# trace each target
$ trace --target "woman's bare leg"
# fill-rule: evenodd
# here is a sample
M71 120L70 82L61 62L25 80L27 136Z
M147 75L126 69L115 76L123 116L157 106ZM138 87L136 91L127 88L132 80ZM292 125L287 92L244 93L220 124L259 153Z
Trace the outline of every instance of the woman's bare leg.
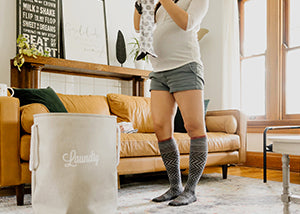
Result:
M206 135L205 121L204 114L204 106L203 91L201 90L189 90L187 91L183 91L174 93L173 95L178 105L182 115L184 121L185 127L190 137L192 138L200 136Z
M186 205L191 203L197 200L195 194L195 190L203 171L206 163L208 150L206 132L205 128L204 111L203 90L189 90L185 91L174 93L175 100L177 102L184 120L186 130L191 138L190 150L189 167L189 171L188 180L183 193L176 198L176 199L169 203L169 205L176 206Z
M176 109L176 105L175 100L172 94L171 95L168 91L164 91L152 90L151 93L151 110L153 123L155 132L157 137L159 141L165 140L171 138L173 135L173 120L175 113Z

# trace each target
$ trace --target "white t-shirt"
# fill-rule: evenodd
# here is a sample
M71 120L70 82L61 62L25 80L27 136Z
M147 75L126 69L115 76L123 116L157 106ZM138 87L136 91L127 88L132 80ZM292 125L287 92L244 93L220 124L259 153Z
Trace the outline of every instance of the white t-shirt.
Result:
M209 0L179 0L176 4L188 13L188 23L186 31L179 27L173 20L162 6L158 9L156 16L156 27L153 34L153 45L154 51L158 57L156 58L150 56L150 60L154 71L155 72L163 71L173 69L181 66L190 62L197 62L202 64L200 53L200 49L197 37L197 33L200 29L200 25L208 9Z

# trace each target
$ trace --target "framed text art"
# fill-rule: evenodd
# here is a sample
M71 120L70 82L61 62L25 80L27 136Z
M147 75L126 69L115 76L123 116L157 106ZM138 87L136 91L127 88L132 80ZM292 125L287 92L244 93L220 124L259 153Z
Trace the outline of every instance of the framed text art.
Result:
M75 60L86 62L102 64L109 64L108 58L106 26L105 11L105 4L103 0L62 0L63 28L64 42L64 53L66 59Z
M21 34L27 39L29 44L34 44L39 52L43 54L44 51L48 51L50 57L61 58L61 39L60 41L61 35L60 28L61 4L60 0L17 0L17 36Z

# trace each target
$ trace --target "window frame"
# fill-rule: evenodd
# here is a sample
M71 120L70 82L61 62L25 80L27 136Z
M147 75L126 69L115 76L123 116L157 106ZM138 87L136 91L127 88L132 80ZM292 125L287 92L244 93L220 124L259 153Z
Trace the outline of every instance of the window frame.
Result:
M285 91L286 79L286 58L288 51L297 50L297 49L300 50L300 45L295 47L289 47L289 33L290 33L289 29L289 25L290 15L289 17L290 9L290 0L284 0L284 3L283 8L284 6L283 14L284 21L283 19L283 43L282 47L283 57L283 63L282 67L283 71L283 104L282 102L283 108L283 119L286 120L300 119L300 114L286 114L286 95Z
M267 49L265 54L266 60L266 104L265 102L266 110L266 114L263 116L256 116L255 119L248 119L248 132L258 133L263 132L264 128L268 126L285 125L300 125L300 114L294 115L290 114L286 115L286 107L285 100L286 102L285 89L285 71L286 55L287 51L296 48L288 48L286 44L287 44L289 36L288 34L289 24L289 8L290 0L267 0ZM243 57L244 29L244 3L252 0L238 0L240 21L240 63L244 59L250 57ZM252 57L257 55L253 55Z

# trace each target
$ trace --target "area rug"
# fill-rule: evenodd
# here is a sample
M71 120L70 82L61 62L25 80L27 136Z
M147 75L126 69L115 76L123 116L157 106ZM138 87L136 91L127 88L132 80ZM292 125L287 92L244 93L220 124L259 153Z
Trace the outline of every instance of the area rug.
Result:
M117 213L123 214L128 213L138 213L181 214L269 214L278 214L282 213L282 204L280 197L282 190L282 183L271 181L265 184L261 179L257 179L234 176L230 176L226 179L222 179L220 174L204 174L197 187L197 202L187 206L177 207L172 207L168 206L168 202L160 203L151 202L151 198L159 195L165 191L168 187L168 181L166 175L161 175L142 177L134 177L124 178L122 182L121 188L118 193L118 208ZM0 197L0 213L11 214L33 214L30 202L30 195L25 195L25 205L20 207L16 206L16 200L14 196L6 197ZM291 203L291 214L300 214L300 204ZM300 185L291 184L290 188L291 192L300 194ZM186 182L187 179L185 175L182 181Z

